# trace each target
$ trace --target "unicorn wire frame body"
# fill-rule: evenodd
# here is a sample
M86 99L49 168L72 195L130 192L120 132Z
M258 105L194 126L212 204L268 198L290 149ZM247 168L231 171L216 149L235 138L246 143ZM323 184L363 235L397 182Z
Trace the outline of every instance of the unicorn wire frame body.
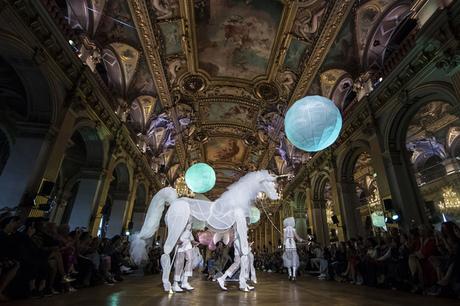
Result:
M148 259L147 252L147 242L155 233L158 229L165 206L168 202L170 206L165 216L165 221L168 231L167 238L164 245L164 253L161 258L161 263L163 271L162 278L163 286L165 291L170 291L171 285L169 278L171 267L170 254L174 249L181 234L190 220L204 222L206 226L216 232L224 232L235 226L236 231L241 240L241 249L242 255L241 259L242 267L247 263L247 257L250 251L247 235L247 219L250 215L250 209L259 193L263 192L272 200L280 199L277 191L276 176L271 175L267 170L263 170L248 173L230 186L215 202L186 198L179 198L175 189L171 187L166 187L162 189L154 196L148 209L144 223L140 232L134 235L130 249L132 258L137 265L144 260Z

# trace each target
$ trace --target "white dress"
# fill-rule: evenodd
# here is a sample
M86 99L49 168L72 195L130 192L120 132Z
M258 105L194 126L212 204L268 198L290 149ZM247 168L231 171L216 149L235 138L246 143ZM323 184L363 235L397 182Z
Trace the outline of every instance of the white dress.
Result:
M295 267L299 267L299 258L297 253L295 240L297 236L295 229L291 226L286 226L284 229L284 246L283 261L284 267L288 268Z

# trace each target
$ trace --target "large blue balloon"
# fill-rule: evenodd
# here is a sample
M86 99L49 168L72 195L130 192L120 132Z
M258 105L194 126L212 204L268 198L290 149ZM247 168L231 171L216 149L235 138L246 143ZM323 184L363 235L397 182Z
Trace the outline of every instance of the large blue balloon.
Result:
M339 135L342 125L342 118L339 110L332 101L324 97L318 96L308 96L299 100L292 105L288 111L285 118L285 129L286 135L290 142L297 148L307 152L315 152L320 151L328 147L335 142Z
M216 181L216 177L214 169L207 164L203 163L197 163L192 166L186 171L185 178L185 182L189 189L196 193L204 193L210 190L214 187Z

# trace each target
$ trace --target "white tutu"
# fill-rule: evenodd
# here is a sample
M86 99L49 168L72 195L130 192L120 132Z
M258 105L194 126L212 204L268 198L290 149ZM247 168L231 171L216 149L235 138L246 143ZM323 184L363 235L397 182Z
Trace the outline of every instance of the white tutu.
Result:
M299 257L297 252L296 249L285 249L284 253L283 254L283 261L284 267L288 268L295 267L299 267Z

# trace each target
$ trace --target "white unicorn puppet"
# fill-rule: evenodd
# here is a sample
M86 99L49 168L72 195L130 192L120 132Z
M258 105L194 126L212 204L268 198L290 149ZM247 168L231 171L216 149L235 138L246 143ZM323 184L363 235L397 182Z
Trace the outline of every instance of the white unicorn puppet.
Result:
M272 175L267 170L263 170L248 173L238 181L228 187L221 197L214 202L187 198L178 198L175 189L168 187L161 189L153 198L150 205L141 231L133 236L130 249L133 261L138 264L147 258L147 242L155 233L158 229L160 221L165 206L168 202L170 206L165 217L165 222L168 229L168 235L163 248L164 252L161 258L161 263L163 271L162 279L164 290L169 292L171 288L169 277L171 266L171 260L170 255L189 220L204 222L214 232L224 232L234 226L241 240L241 265L247 269L249 249L247 237L248 223L247 219L250 215L250 209L259 193L263 192L272 200L279 199L276 182L277 177Z

